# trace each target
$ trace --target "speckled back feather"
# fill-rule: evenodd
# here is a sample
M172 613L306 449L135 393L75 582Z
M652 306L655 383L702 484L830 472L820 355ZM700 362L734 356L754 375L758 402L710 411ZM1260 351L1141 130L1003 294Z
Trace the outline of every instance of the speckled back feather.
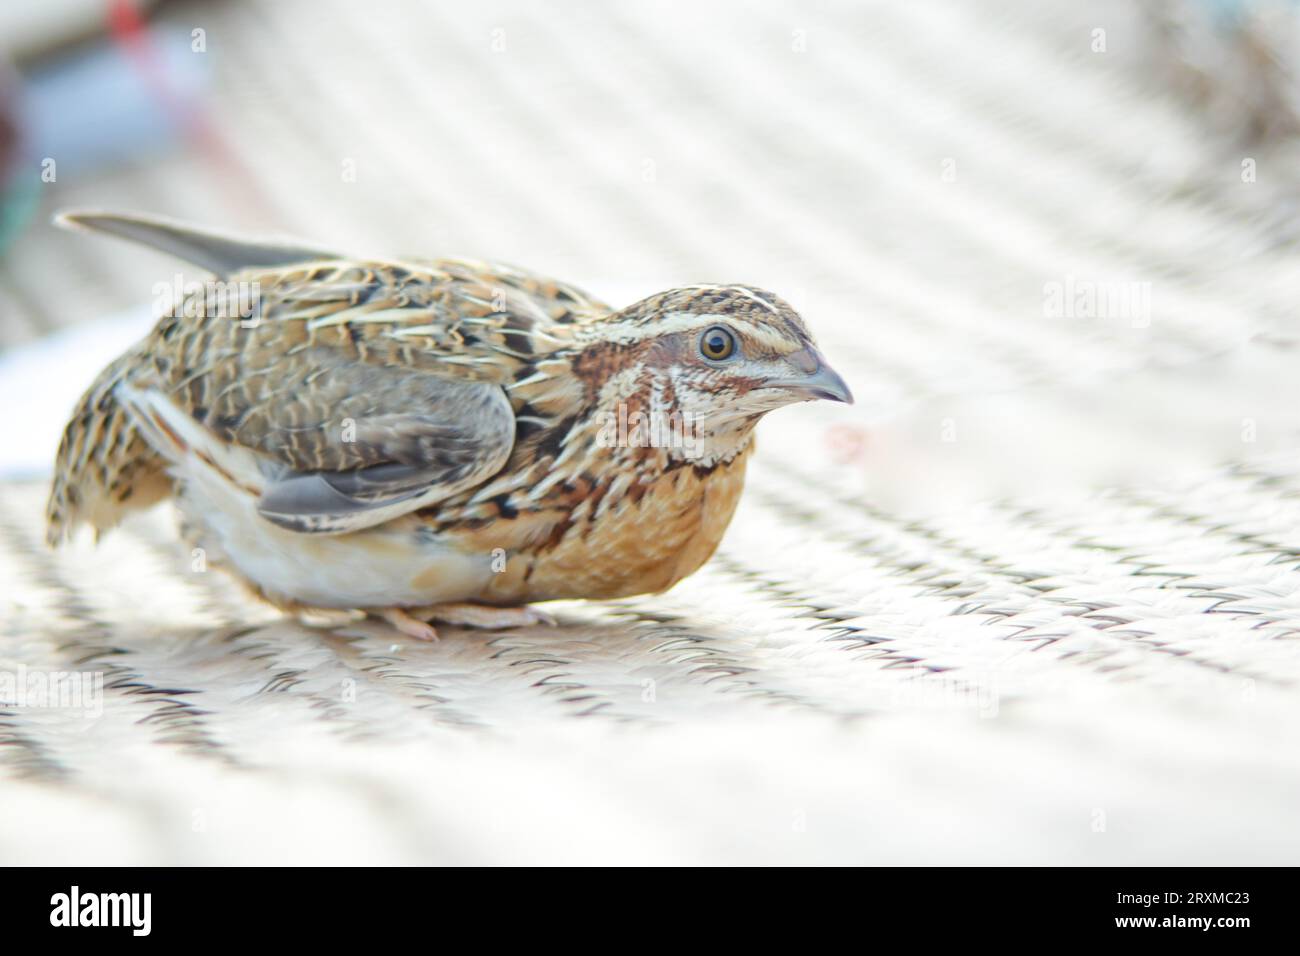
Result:
M165 459L152 447L120 399L120 389L156 390L219 439L259 452L293 472L343 472L394 463L428 464L431 457L461 453L465 461L442 462L450 471L473 462L477 435L459 436L433 422L434 440L407 427L440 387L463 413L473 413L473 382L496 388L523 381L511 403L525 432L582 395L555 381L563 378L569 363L555 357L574 342L569 327L610 313L608 307L572 287L501 265L458 260L363 262L320 259L273 268L234 269L223 278L254 290L252 315L209 315L194 295L162 317L141 343L106 369L82 399L63 435L47 512L49 541L58 542L82 521L100 530L113 526L129 509L153 504L171 491ZM181 228L164 222L155 233L141 233L141 217L130 217L129 237L162 245ZM186 253L204 235L183 228ZM360 422L362 433L340 441L343 427ZM264 262L269 255L253 243L247 258ZM97 229L113 219L98 218L80 223Z

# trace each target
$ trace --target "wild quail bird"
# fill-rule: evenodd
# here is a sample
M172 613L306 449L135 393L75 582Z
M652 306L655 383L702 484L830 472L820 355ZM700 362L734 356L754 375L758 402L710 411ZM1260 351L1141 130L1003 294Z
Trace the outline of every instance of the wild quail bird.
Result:
M75 212L60 223L110 233L166 250L215 274L226 289L252 290L245 312L212 308L211 290L197 290L164 314L144 340L105 369L82 399L62 437L48 508L48 540L56 545L83 521L102 532L131 510L174 497L188 540L283 611L362 610L383 617L409 636L435 639L431 619L492 628L544 620L528 602L608 598L663 591L699 568L713 553L737 506L756 422L773 408L817 398L851 403L849 388L821 356L799 315L774 294L747 286L692 286L665 291L616 312L572 286L497 264L457 260L359 260L304 246L243 240L147 216Z

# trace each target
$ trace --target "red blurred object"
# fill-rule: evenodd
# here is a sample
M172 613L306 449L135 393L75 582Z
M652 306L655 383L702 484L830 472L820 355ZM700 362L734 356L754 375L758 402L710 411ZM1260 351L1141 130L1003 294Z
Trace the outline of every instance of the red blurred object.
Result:
M216 179L230 191L232 202L263 210L271 208L271 200L263 194L251 203L246 185L235 188L231 184L247 184L255 181L237 157L224 143L215 125L209 122L206 113L188 107L172 88L165 65L154 44L148 24L134 0L107 0L107 27L111 38L142 76L147 87L192 144L221 173Z
M838 424L827 428L825 435L826 444L835 463L845 465L861 462L866 458L869 442L869 434L864 427L847 424Z

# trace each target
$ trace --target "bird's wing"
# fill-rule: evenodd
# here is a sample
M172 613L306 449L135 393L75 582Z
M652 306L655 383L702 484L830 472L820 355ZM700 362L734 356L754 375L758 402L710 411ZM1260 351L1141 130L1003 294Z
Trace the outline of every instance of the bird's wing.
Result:
M515 440L515 412L503 386L527 360L525 341L505 326L511 316L475 316L460 295L448 297L444 277L427 272L387 266L354 264L311 268L305 273L241 273L260 285L256 314L247 318L165 316L144 353L153 367L132 380L131 388L153 390L223 444L254 452L267 482L257 505L262 516L283 527L302 532L341 533L371 526L470 489L494 476L507 462ZM171 431L185 432L184 421Z
M223 361L182 385L141 378L119 386L115 397L140 421L147 440L172 461L192 456L242 490L258 495L257 511L270 522L297 532L342 533L372 526L478 486L501 470L513 449L516 423L513 408L499 384L464 381L418 370L370 365L327 350L307 350L283 361L274 374L247 376L225 370ZM192 398L207 392L214 400L211 405L194 405Z
M142 217L78 214L77 224L139 239L207 265L221 277L220 297L201 287L167 312L114 376L115 392L158 452L173 457L203 448L212 461L244 460L252 453L263 516L276 524L302 532L337 533L368 527L474 488L504 468L514 445L517 423L573 397L546 384L564 365L550 356L566 345L576 324L608 308L570 286L504 266L464 261L357 261L284 245L248 241ZM507 397L507 386L521 380L536 381L528 395Z
M421 371L341 362L324 357L303 356L315 366L306 375L290 374L289 379L302 383L302 390L247 410L259 422L252 428L234 428L231 435L287 466L265 489L258 503L258 511L270 521L295 531L337 533L366 527L475 487L496 474L506 464L515 440L515 415L500 385L463 381Z

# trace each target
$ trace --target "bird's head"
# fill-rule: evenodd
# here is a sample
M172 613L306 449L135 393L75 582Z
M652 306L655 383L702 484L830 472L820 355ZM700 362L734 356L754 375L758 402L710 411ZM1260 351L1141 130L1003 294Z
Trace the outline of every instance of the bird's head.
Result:
M685 449L686 457L723 457L744 445L756 421L766 413L792 403L824 399L852 404L852 394L843 379L826 363L800 316L782 299L759 288L735 285L686 287L663 292L627 307L599 324L599 347L588 353L606 363L601 403L607 409L620 402L630 403L647 416L671 416L700 440L700 447Z

